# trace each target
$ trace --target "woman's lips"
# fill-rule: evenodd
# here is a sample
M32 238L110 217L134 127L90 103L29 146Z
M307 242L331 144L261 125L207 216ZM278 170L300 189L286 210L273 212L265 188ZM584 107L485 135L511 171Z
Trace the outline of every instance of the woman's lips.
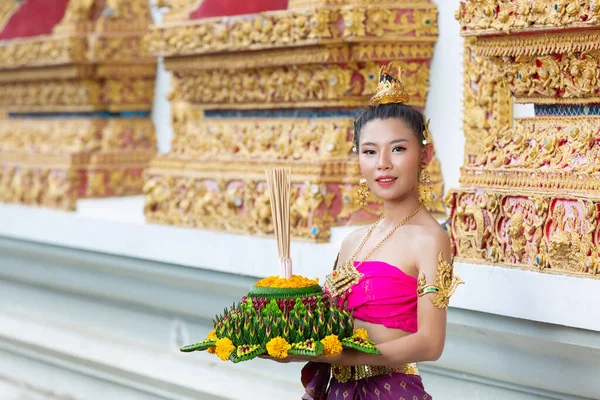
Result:
M377 184L383 187L391 186L397 179L397 178L390 177L386 177L384 178L379 178L376 180Z

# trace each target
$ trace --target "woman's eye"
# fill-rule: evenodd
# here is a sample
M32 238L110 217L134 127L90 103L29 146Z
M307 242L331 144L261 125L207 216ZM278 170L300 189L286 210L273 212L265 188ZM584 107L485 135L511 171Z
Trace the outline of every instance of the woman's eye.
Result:
M364 149L363 154L370 155L376 154L375 153L375 151L373 150L365 150Z
M401 152L405 150L406 150L406 148L399 146L397 146L393 148L392 152Z

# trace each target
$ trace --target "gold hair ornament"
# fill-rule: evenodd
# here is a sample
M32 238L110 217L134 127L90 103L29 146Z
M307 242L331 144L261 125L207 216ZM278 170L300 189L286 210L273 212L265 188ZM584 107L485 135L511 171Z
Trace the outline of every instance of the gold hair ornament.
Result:
M445 260L443 257L443 252L440 252L438 256L438 262L434 285L427 285L425 275L419 274L417 292L419 298L430 293L434 293L434 296L430 299L434 307L445 310L448 309L449 300L459 284L464 284L464 281L453 273L453 265Z
M389 104L394 103L407 105L410 100L410 95L405 91L402 76L403 71L399 66L397 69L397 77L392 76L391 72L394 66L393 62L391 62L386 65L381 66L380 71L379 81L376 94L370 99L370 105L375 106L382 104ZM422 144L425 145L431 142L429 132L429 127L430 121L423 113L423 119L424 123L423 128L423 139ZM353 151L356 152L355 136L357 132L354 132L352 141L354 145Z
M423 119L424 123L423 130L423 136L424 138L422 144L425 145L429 143L431 143L430 136L430 127L429 129L430 123L430 119L426 117L424 113L423 114Z
M407 104L411 98L404 89L404 84L402 80L402 69L398 67L398 74L396 79L390 74L393 67L393 63L390 63L381 67L379 81L376 94L370 99L370 104L374 106L392 103Z

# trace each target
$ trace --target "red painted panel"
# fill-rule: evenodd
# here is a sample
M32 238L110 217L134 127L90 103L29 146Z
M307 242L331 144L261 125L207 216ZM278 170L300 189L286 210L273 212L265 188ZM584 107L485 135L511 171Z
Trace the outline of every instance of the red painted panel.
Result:
M260 13L260 12L276 10L286 10L288 5L288 0L203 0L198 9L191 14L191 19L200 19L204 18L251 14Z
M61 21L64 15L69 0L25 0L20 8L12 17L0 33L0 40L11 39L21 37L28 37L51 34L53 27Z

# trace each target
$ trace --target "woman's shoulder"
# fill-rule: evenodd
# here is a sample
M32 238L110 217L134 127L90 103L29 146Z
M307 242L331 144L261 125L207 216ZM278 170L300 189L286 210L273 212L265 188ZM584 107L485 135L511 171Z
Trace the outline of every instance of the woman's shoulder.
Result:
M364 236L367 232L369 228L369 225L365 225L358 228L354 230L347 234L343 240L344 243L353 243L363 238Z
M420 251L421 249L441 251L446 251L450 249L450 238L447 231L436 221L434 219L433 223L417 224L409 226L409 230L408 235L411 239L414 249Z
M357 248L365 234L367 233L369 226L367 225L354 230L346 235L342 242L340 250L340 259L346 259L350 257L352 252Z

